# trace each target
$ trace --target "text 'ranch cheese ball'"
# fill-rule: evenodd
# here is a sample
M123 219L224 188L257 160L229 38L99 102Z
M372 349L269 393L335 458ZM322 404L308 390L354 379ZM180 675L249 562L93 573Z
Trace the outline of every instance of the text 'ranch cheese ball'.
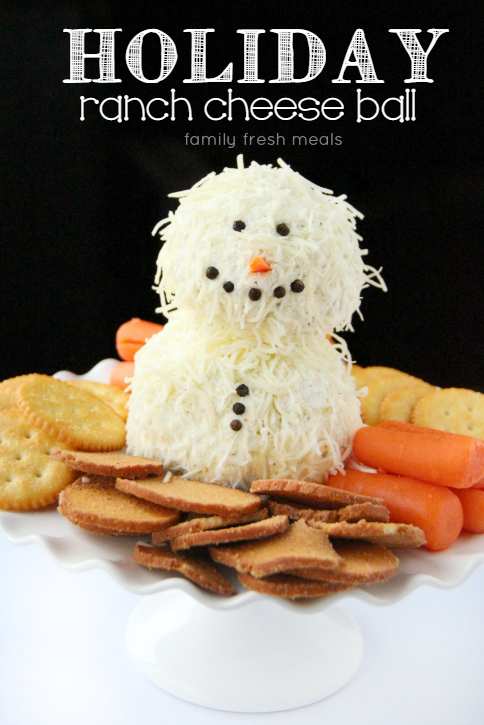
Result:
M127 426L128 453L164 460L166 468L196 480L248 488L253 479L286 478L324 482L329 474L341 470L356 430L361 426L360 407L350 369L350 356L343 339L332 345L325 334L350 325L352 313L358 309L361 289L368 283L385 288L379 273L363 264L355 227L356 212L343 201L312 185L280 161L280 169L252 164L246 170L239 156L238 168L211 175L182 195L180 206L163 224L162 238L166 240L158 259L158 280L163 312L170 321L136 353Z
M160 310L168 319L173 309L196 309L207 321L222 316L232 325L242 328L248 325L261 326L266 320L274 320L288 334L297 333L315 323L323 333L351 328L351 316L359 309L361 289L369 284L383 287L383 281L376 270L363 264L362 256L367 252L359 248L355 219L362 216L347 203L344 196L334 197L330 191L316 186L279 160L280 168L254 163L245 169L240 155L237 168L227 168L220 174L212 173L189 190L170 195L180 199L179 208L155 227L164 242L158 259L157 288L161 302Z

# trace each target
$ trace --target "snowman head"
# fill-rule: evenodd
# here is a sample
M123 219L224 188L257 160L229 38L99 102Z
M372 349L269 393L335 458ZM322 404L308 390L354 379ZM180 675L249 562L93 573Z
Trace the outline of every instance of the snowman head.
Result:
M173 310L196 310L206 320L216 319L239 329L274 324L291 332L307 330L309 324L327 332L350 328L352 314L359 309L361 289L369 284L384 285L378 273L363 263L355 221L362 216L346 202L344 196L334 197L331 191L317 187L279 160L279 168L253 163L244 169L242 157L238 157L238 168L211 174L187 191L170 195L181 199L178 209L155 227L164 242L158 259L157 288L161 301L160 311L168 318Z

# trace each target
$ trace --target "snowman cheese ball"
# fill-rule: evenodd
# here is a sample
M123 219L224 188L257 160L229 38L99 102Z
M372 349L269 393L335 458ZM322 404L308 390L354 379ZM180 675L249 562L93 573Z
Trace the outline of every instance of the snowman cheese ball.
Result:
M341 470L356 430L361 426L360 407L351 373L351 360L344 341L336 336L334 345L326 336L351 327L352 314L359 309L361 289L370 284L385 288L378 271L364 264L354 223L358 214L344 199L309 182L279 159L279 167L253 163L246 169L240 156L236 167L209 175L187 191L171 195L180 198L178 210L156 226L164 243L158 258L157 289L168 324L136 354L127 427L128 453L164 460L166 468L190 479L247 488L254 479L284 478L324 482L329 474Z

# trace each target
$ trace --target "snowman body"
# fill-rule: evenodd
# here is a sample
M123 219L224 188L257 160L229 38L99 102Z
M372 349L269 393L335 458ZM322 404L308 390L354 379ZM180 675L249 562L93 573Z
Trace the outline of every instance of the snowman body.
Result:
M161 223L164 244L159 256L157 281L162 310L170 322L136 354L127 430L128 453L164 460L167 468L192 479L247 488L255 478L289 478L324 482L330 473L340 469L350 450L352 437L361 423L358 400L351 375L351 362L345 343L339 339L333 345L325 336L350 326L352 313L358 309L362 286L369 283L382 284L377 272L363 264L355 227L356 212L343 199L313 185L282 163L280 169L254 164L245 169L239 161L239 167L210 176L182 195L179 210Z

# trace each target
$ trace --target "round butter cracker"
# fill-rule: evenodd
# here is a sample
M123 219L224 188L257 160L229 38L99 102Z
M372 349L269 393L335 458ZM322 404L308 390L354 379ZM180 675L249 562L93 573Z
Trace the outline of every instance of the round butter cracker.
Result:
M76 449L91 451L100 451L119 450L125 443L125 424L121 417L108 405L91 393L55 379L37 377L22 384L16 391L16 402L22 413L33 423L49 435Z
M479 393L471 390L458 388L446 388L431 392L420 399L415 406L412 413L412 423L423 426L449 432L471 436L484 440L484 394Z
M30 374L22 375L7 379L0 383L0 410L6 410L12 408L16 408L17 406L15 397L17 388L25 382L34 378L42 377L47 379L51 376L47 376L34 373Z
M416 384L420 383L425 386L425 382L419 379L405 373L401 373L397 375L394 375L369 382L367 386L368 390L367 395L361 398L361 414L363 422L368 425L375 425L379 422L380 416L380 407L385 397L394 390Z
M50 450L55 447L59 447L59 443L36 426L16 409L0 411L0 508L6 510L34 510L55 502L60 492L75 480L77 474L65 464L50 458Z
M361 367L357 365L353 365L352 368L351 373L355 380L356 390L366 386L373 381L394 376L406 375L406 373L393 368L382 366L377 366Z
M129 401L129 395L121 389L111 385L87 380L68 380L67 383L91 393L106 403L126 422L128 415L128 410L127 406Z
M384 397L380 406L379 417L379 421L388 420L395 420L410 423L413 409L417 402L425 395L436 388L427 384L418 383L407 387L394 389Z

